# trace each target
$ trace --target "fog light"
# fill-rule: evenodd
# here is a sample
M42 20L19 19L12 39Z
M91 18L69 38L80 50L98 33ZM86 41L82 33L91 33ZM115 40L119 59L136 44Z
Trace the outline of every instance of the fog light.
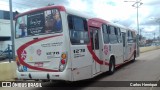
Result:
M19 72L23 72L23 67L21 66L19 66L18 69Z

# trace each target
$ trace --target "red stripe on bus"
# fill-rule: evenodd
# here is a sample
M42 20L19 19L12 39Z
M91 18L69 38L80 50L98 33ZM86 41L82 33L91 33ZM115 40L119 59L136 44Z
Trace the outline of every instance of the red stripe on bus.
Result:
M105 61L99 59L93 51L91 46L89 45L87 45L87 47L92 56L92 57L95 61L101 65L103 65L103 61L105 65L109 65L109 62L105 62ZM134 44L134 48L132 49L132 53L128 56L131 56L126 60L124 61L127 61L131 59L131 58L134 54L135 48L136 48L136 44ZM117 64L114 66L119 66L123 64L125 63L123 63L121 64Z
M61 35L50 36L42 38L41 38L34 40L28 42L24 44L20 47L18 48L17 53L20 63L21 64L31 69L43 71L52 72L58 72L58 70L54 70L50 69L41 68L33 66L30 65L25 62L23 62L25 61L21 59L21 55L24 50L29 46L40 41L50 38L61 36L63 36L63 34L59 34Z
M87 47L92 56L92 57L98 64L103 65L104 62L105 65L109 65L109 63L99 59L93 51L91 46L87 45Z

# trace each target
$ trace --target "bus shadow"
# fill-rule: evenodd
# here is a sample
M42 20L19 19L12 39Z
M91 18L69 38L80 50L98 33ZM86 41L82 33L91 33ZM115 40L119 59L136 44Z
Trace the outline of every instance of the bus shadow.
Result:
M137 60L133 61L130 61L125 63L121 65L116 68L116 71L118 71L128 66L133 63L137 63Z
M105 82L99 80L102 80L107 77L110 76L108 72L106 72L102 74L95 77L91 79L84 80L72 82L61 81L57 82L47 82L42 84L43 87L46 87L44 88L36 88L36 90L46 90L47 88L49 89L51 88L57 90L57 89L60 90L65 90L63 89L68 90L77 90L82 89L86 87L103 87L99 84L101 84ZM124 67L125 67L133 63L131 60L130 62L128 62L116 68L116 69L115 73L120 70ZM134 61L134 63L136 62L138 61Z

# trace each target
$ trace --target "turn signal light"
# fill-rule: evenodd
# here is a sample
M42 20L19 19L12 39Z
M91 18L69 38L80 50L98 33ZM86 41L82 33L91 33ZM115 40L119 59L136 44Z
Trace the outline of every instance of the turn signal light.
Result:
M64 52L61 56L62 59L66 59L67 57L67 56Z
M16 62L18 62L19 58L18 60L18 56L16 56L15 60L16 58Z
M15 58L16 60L17 65L20 66L19 60L17 55Z
M59 71L62 71L60 72L64 71L65 67L66 69L67 60L67 56L66 52L62 52L60 62L59 67Z

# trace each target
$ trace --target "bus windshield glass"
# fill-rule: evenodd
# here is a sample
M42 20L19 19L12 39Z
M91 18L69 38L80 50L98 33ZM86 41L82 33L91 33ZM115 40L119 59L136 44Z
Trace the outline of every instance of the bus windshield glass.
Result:
M57 9L51 9L53 10L48 10L35 12L25 15L18 17L16 23L16 29L15 33L16 38L28 37L30 36L41 35L53 33L62 32L62 22L61 18L60 13Z

